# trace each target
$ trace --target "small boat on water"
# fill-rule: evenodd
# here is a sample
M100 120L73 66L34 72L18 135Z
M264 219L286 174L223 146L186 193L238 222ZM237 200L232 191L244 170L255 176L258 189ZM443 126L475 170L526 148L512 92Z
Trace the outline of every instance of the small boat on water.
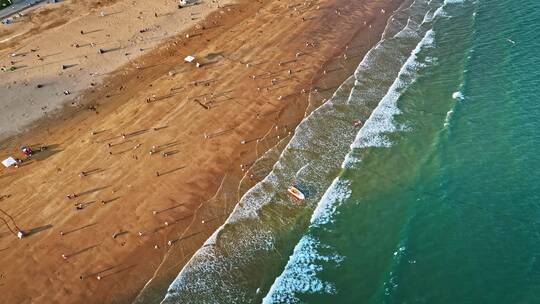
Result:
M288 195L299 202L303 202L305 199L305 195L297 188L293 186L290 186L287 190Z

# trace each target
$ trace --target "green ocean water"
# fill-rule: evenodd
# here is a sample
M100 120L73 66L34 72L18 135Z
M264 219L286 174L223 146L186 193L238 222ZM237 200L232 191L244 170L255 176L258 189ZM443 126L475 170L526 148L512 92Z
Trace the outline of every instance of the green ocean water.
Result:
M418 62L429 62L415 71L414 80L400 91L397 103L400 113L394 116L393 123L400 127L383 135L391 144L385 146L358 148L351 153L358 160L339 177L341 191L346 194L322 225L313 225L305 237L311 245L297 247L288 265L289 269L300 268L283 274L272 302L327 303L540 303L540 172L540 157L538 151L540 147L540 2L531 0L521 1L480 1L448 3L443 17L433 23L434 42L418 53ZM296 281L300 288L280 286L289 283ZM314 286L302 285L301 280L311 281Z
M363 60L354 76L344 83L332 99L313 113L300 125L269 176L245 195L227 222L196 254L171 285L163 303L297 303L540 303L540 131L540 0L408 0L391 18L381 41ZM282 192L294 179L309 196L305 207L293 206ZM354 119L364 120L364 126L359 130L350 125Z
M540 303L540 152L540 2L532 0L518 1L474 1L449 4L444 16L433 23L434 41L429 49L423 49L418 56L420 61L427 59L432 63L419 68L412 83L401 90L397 103L400 113L394 116L394 123L403 127L384 135L392 144L388 146L357 149L351 153L359 160L342 174L340 181L349 192L324 225L312 227L307 235L316 244L311 246L311 257L299 263L301 268L313 269L307 277L321 285L317 288L284 289L274 302L328 303Z

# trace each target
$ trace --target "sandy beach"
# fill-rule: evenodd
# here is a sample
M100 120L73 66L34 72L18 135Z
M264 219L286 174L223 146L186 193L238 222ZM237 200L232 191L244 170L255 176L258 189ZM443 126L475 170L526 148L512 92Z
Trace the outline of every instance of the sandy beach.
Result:
M267 150L287 140L303 117L330 96L338 85L352 73L363 56L379 39L389 15L400 4L399 0L359 1L332 0L287 2L274 0L228 2L206 1L193 7L178 9L175 1L152 3L119 0L109 1L69 1L34 8L23 20L0 30L0 66L17 68L0 74L0 136L10 136L0 144L0 157L12 155L22 158L19 146L47 147L33 156L19 168L1 168L0 176L0 215L8 224L0 223L0 287L6 303L130 303L145 289L138 299L146 304L155 302L192 254L227 217L242 194L264 176L264 172L250 172L249 166ZM29 236L19 240L9 232L15 225L11 219ZM196 57L190 64L183 59L189 55Z
M73 107L80 106L83 101L83 93L90 88L98 87L109 74L132 60L152 51L159 43L182 32L201 21L219 5L214 1L206 1L201 4L179 9L175 1L154 2L140 1L121 1L117 0L99 1L79 0L39 5L21 13L21 17L13 16L14 23L0 27L0 66L9 71L1 73L0 95L3 99L0 108L0 139L24 130L30 124L44 115L52 113L62 108L66 103ZM227 5L228 1L220 1L221 5Z

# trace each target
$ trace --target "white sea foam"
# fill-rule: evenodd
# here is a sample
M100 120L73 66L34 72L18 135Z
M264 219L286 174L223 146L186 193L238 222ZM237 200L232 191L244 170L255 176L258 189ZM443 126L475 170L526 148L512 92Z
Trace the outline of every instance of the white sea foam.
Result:
M452 108L451 110L448 111L445 118L444 127L447 128L450 124L451 119L454 112ZM465 99L465 98L464 94L460 91L457 91L452 94L452 98L455 100L461 101Z
M444 6L439 7L434 13L433 16L436 17L447 17L446 10L445 12Z
M434 16L443 17L448 17L447 6L450 4L462 4L466 1L464 0L445 0L442 6L440 7L435 11Z
M317 170L306 166L301 154L290 151L314 151L318 154L322 154L323 148L328 154L320 160L322 164L331 164L331 161L324 161L324 158L337 155L322 139L327 139L331 136L313 125L328 116L339 118L339 113L333 109L336 104L344 105L346 98L346 93L350 90L345 82L334 94L330 103L325 104L314 111L300 123L295 132L293 137L284 150L270 173L243 196L223 226L216 230L200 249L194 254L170 286L162 303L172 303L185 301L186 297L183 293L187 292L219 298L222 303L234 302L233 296L239 298L247 297L244 287L236 283L235 273L227 272L227 275L221 275L219 281L208 281L206 274L222 273L231 267L239 267L253 263L254 252L275 252L274 244L275 240L271 227L261 226L260 213L266 204L292 204L287 200L275 200L276 194L281 193L286 187L285 183L296 175L302 175L304 170L316 184L324 179L317 177ZM238 228L248 221L252 221L250 229ZM218 292L218 286L220 291L226 288L227 292ZM336 140L338 135L333 134ZM351 86L352 78L348 85Z
M322 270L320 260L327 260L328 256L321 256L316 246L323 246L310 234L306 234L297 245L281 275L276 280L262 303L295 303L300 302L296 295L300 293L308 293L323 292L332 294L335 290L330 282L324 282L317 277L317 273ZM382 137L382 133L397 129L392 122L394 114L399 113L396 104L400 89L407 84L402 78L407 74L413 74L421 65L417 60L418 53L427 46L434 44L434 35L430 29L420 41L402 67L396 79L376 109L377 113L373 113L358 134L355 142L369 146L386 145L386 140ZM311 229L332 223L340 203L347 199L351 194L347 183L337 177L321 199L311 219ZM407 37L414 36L406 32L412 30L410 20L406 27L393 37L398 38L402 36ZM357 71L358 73L363 65L369 64L370 55L366 57ZM349 152L344 161L343 168L352 158ZM379 45L371 51L378 50ZM351 90L351 99L354 95ZM339 257L337 254L332 257Z
M321 199L314 212L311 219L311 224L315 226L323 225L331 223L333 218L340 203L344 201L350 197L351 193L349 188L349 184L345 181L341 179L337 178L333 182Z
M417 36L418 34L418 24L416 24L416 22L410 18L409 18L405 27L394 36L394 38L406 37Z
M330 187L317 175L328 169L326 164L334 162L335 155L340 155L339 162L345 152L342 146L337 154L333 146L319 140L330 137L339 142L341 133L337 132L326 134L315 125L322 119L328 118L337 119L334 128L338 130L344 130L340 112L334 108L345 105L358 106L357 104L349 104L353 96L347 100L345 95L349 90L345 82L329 101L314 111L299 124L292 139L282 153L270 174L244 195L227 220L225 225L219 228L192 257L171 285L164 302L171 303L184 301L192 295L212 297L214 302L230 303L237 299L248 299L250 290L238 283L238 272L231 273L230 269L239 269L246 265L255 265L260 262L252 257L255 252L274 252L275 236L269 227L264 226L260 220L260 212L266 204L282 204L287 202L276 198L276 194L280 192L291 177L291 171L294 176L305 163L304 155L298 151L308 151L321 157L315 161L320 165L318 169L308 168L310 180L325 186L318 191L325 191L311 218L311 227L315 228L330 223L337 210L339 203L347 199L350 194L346 183L336 178ZM272 288L277 295L287 297L287 293L297 291L318 292L334 292L333 285L317 279L317 260L339 264L342 259L337 253L319 254L321 248L326 252L333 250L318 243L318 239L306 235L297 245L284 271ZM384 87L377 92L373 101L379 100L379 114L397 110L390 92L380 99L392 80L387 81ZM365 57L355 74L372 64L374 52L384 51L392 56L393 48L384 48L380 41ZM406 60L398 75L415 70L416 66ZM382 131L386 133L384 123L389 122L393 125L393 113L387 119L384 114L377 117L382 119ZM398 77L392 86L394 91L405 83L395 84L402 80ZM252 221L249 229L237 228L247 221ZM364 126L377 123L377 118L371 114L370 119L371 123L366 122ZM411 47L420 39L412 33ZM346 139L345 145L349 143L355 133L350 133ZM411 25L419 23L423 15L419 15ZM406 54L400 54L399 64L405 60ZM388 70L388 66L378 66L377 69ZM385 140L382 132L375 134ZM219 279L209 274L220 274ZM428 43L425 35L421 42ZM374 90L371 85L365 89ZM380 78L385 75L375 75Z
M354 148L379 147L389 147L392 143L384 134L394 132L399 129L394 122L394 116L401 113L397 106L397 102L400 95L400 90L408 84L404 79L417 71L423 65L417 61L417 56L423 48L434 45L434 32L429 29L412 52L410 56L402 67L397 77L381 101L364 124L351 147Z
M452 115L454 113L453 110L449 110L446 115L444 125L445 129L446 128L449 126Z
M423 1L413 1L406 7L404 7L396 12L391 18L383 34L383 38L405 36L405 34L414 34L418 33L415 29L423 25L432 21L434 16L434 11L428 8L431 6L431 1L427 3Z
M322 255L319 249L332 250L329 246L320 244L314 236L307 234L298 242L282 274L277 278L266 296L263 300L264 304L273 303L298 303L299 299L294 295L297 293L314 293L321 292L332 294L336 291L331 283L323 281L317 277L317 273L323 269L320 262L332 262L337 266L344 258L336 253ZM348 182L338 177L335 179L322 197L313 214L310 223L310 228L331 224L333 219L336 215L338 206L343 202L350 197L351 193Z
M458 100L464 100L465 98L465 97L461 91L457 91L452 94L452 98Z
M424 17L421 23L422 25L428 23L432 21L434 16L434 15L435 14L430 11L428 11Z
M301 293L312 293L319 292L334 293L332 284L321 281L316 274L323 269L318 260L329 258L318 254L316 243L321 246L310 234L306 234L297 245L281 275L276 280L262 303L296 303L300 301L294 294ZM355 142L359 147L385 145L386 143L381 133L396 130L391 118L399 112L396 105L400 90L406 83L400 78L407 74L413 73L420 65L416 60L419 52L428 45L433 45L433 31L428 31L420 41L402 67L396 79L373 113L357 135ZM336 178L321 199L311 218L311 228L317 227L331 223L341 202L345 201L351 194L347 183L339 178ZM349 152L342 166L346 166L348 160L352 159ZM337 254L332 257L339 257Z
M330 246L322 244L312 235L306 234L299 242L295 248L282 274L277 278L266 296L263 300L264 304L273 303L298 303L299 299L295 297L295 293L318 293L323 292L329 294L335 293L335 289L332 283L322 281L316 274L322 270L321 262L330 263L335 267L341 263L344 258L333 250ZM311 221L311 228L318 227L324 225L331 224L336 214L338 206L343 202L350 197L351 192L348 183L342 179L336 178L323 196L312 216ZM321 250L333 252L329 254L322 254Z
M395 291L399 286L399 276L393 272L389 272L388 277L383 283L384 289L384 293L386 296L390 296L394 290ZM402 264L401 263L401 262L406 256L406 248L405 246L401 246L396 250L394 251L393 255L393 259L392 263L396 265Z
M323 281L317 277L317 273L323 270L322 261L326 264L330 263L337 266L343 261L343 257L336 253L325 254L321 254L321 249L327 251L332 249L327 246L322 244L312 236L306 234L296 246L282 274L277 278L262 302L263 304L278 303L298 303L301 301L295 295L299 293L322 293L333 294L337 291L332 283Z

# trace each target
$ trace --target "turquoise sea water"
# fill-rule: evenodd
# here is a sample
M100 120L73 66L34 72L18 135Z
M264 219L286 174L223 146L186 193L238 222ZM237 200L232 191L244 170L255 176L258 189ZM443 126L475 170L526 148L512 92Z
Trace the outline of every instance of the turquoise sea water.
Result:
M540 1L480 0L416 0L406 2L390 20L382 40L364 59L354 76L344 83L331 100L313 113L300 125L269 176L245 195L227 222L191 260L171 286L163 303L540 303L540 155ZM294 179L309 195L307 207L292 205L282 191ZM366 121L360 131L349 124L355 117Z

